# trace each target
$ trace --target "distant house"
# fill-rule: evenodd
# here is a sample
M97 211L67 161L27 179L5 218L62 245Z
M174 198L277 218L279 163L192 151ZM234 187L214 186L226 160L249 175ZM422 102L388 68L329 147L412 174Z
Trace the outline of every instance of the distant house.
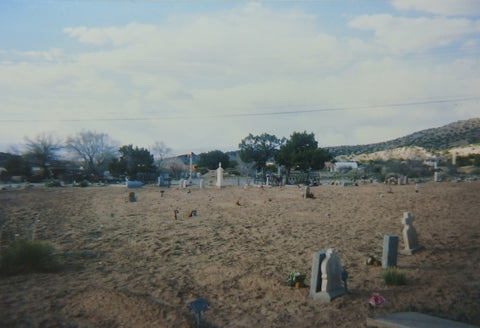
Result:
M356 162L337 162L333 164L333 169L332 171L332 166L330 166L331 168L331 172L350 171L348 170L358 169L358 163Z

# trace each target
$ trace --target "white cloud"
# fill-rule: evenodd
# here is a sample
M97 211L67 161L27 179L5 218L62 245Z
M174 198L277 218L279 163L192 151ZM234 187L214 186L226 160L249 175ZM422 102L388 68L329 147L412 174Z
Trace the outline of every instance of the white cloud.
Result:
M400 18L389 15L360 16L351 20L348 27L375 32L375 38L334 34L319 28L312 14L299 11L269 9L266 5L250 3L222 12L170 17L158 25L135 23L104 28L70 27L64 29L64 33L85 46L82 52L67 56L69 49L17 54L14 61L0 64L0 96L11 118L20 117L56 119L76 118L93 120L76 122L53 122L57 131L66 135L87 127L108 133L122 143L132 143L144 146L161 139L171 147L218 145L224 149L235 150L239 141L249 133L267 132L288 137L292 131L313 131L324 146L329 145L381 141L405 130L391 127L396 124L406 124L414 130L416 123L408 123L409 119L425 121L434 116L449 122L459 116L480 114L480 109L464 105L447 113L441 112L436 105L409 108L377 106L466 94L476 94L480 88L479 60L462 55L453 60L449 57L406 58L395 54L415 53L454 43L475 51L479 30L479 22L465 19L427 18ZM322 109L343 106L349 111L316 112L293 115L242 117L228 115ZM147 121L103 121L107 118L161 118ZM22 138L26 131L46 128L36 124L35 129L13 129L9 132ZM382 129L360 129L362 125L371 127L378 124Z
M427 17L413 18L395 17L389 14L381 14L379 15L365 15L355 18L349 22L349 26L356 29L373 31L378 45L385 47L388 51L393 53L416 52L422 52L427 51L433 48L447 46L468 36L480 33L480 21L474 21L466 19L452 18L425 18Z
M106 45L120 46L134 43L145 42L150 35L156 32L156 27L151 25L139 24L133 22L123 27L90 28L84 27L74 27L76 28L69 27L64 29L63 32L71 37L76 38L82 43L91 44L99 46Z
M480 15L480 8L478 0L392 0L392 3L395 8L399 10L412 10L426 12L438 15L447 16L475 16Z

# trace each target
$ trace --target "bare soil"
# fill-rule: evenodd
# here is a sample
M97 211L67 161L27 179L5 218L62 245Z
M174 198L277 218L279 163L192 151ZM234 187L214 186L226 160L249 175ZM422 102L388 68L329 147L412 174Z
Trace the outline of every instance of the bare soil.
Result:
M151 186L133 190L112 186L80 188L71 187L4 190L0 192L0 221L2 250L10 245L15 237L39 240L53 245L62 267L57 273L34 273L0 278L0 321L2 327L195 327L195 318L188 304L202 296L210 307L202 316L204 327L366 327L366 316L405 311L416 311L480 326L480 182L466 183L423 183L416 194L414 185L388 186L377 184L354 187L322 186L311 188L315 199L302 199L302 189L296 187L262 188L251 186L247 188L167 189ZM411 256L398 254L398 267L408 278L405 286L387 286L382 279L382 268L364 265L368 255L381 259L383 235L391 234L400 236L399 249L403 248L401 217L406 210L413 215L419 242L426 249ZM351 292L328 303L316 302L308 295L313 252L333 247L349 274L348 286ZM288 274L297 270L307 274L306 288L294 288L283 285ZM367 306L373 291L386 297L387 303L371 312ZM129 202L128 193L136 193L137 202ZM193 209L198 216L187 217ZM177 221L174 216L175 209L179 211Z

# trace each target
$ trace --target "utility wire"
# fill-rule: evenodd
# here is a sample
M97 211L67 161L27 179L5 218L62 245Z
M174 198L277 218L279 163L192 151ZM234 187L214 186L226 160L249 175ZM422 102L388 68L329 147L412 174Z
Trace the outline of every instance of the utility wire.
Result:
M106 118L81 118L59 119L0 119L0 122L5 123L32 122L80 122L103 121L148 121L171 120L204 119L235 118L246 117L276 116L326 112L345 111L370 110L376 110L381 108L396 107L405 107L422 105L463 102L476 100L480 100L480 96L470 96L466 97L439 99L393 103L374 105L350 106L332 107L328 107L313 109L297 110L281 111L252 113L222 114L195 116L176 116L144 117ZM289 107L315 107L320 105L285 105Z

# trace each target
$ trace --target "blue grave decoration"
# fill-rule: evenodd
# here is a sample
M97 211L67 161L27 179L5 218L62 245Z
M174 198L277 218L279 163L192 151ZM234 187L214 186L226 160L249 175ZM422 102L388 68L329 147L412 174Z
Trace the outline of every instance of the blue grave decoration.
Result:
M207 311L208 309L207 303L206 302L204 298L200 298L196 300L189 303L190 309L194 311L197 323L197 326L200 325L201 317L201 312Z

